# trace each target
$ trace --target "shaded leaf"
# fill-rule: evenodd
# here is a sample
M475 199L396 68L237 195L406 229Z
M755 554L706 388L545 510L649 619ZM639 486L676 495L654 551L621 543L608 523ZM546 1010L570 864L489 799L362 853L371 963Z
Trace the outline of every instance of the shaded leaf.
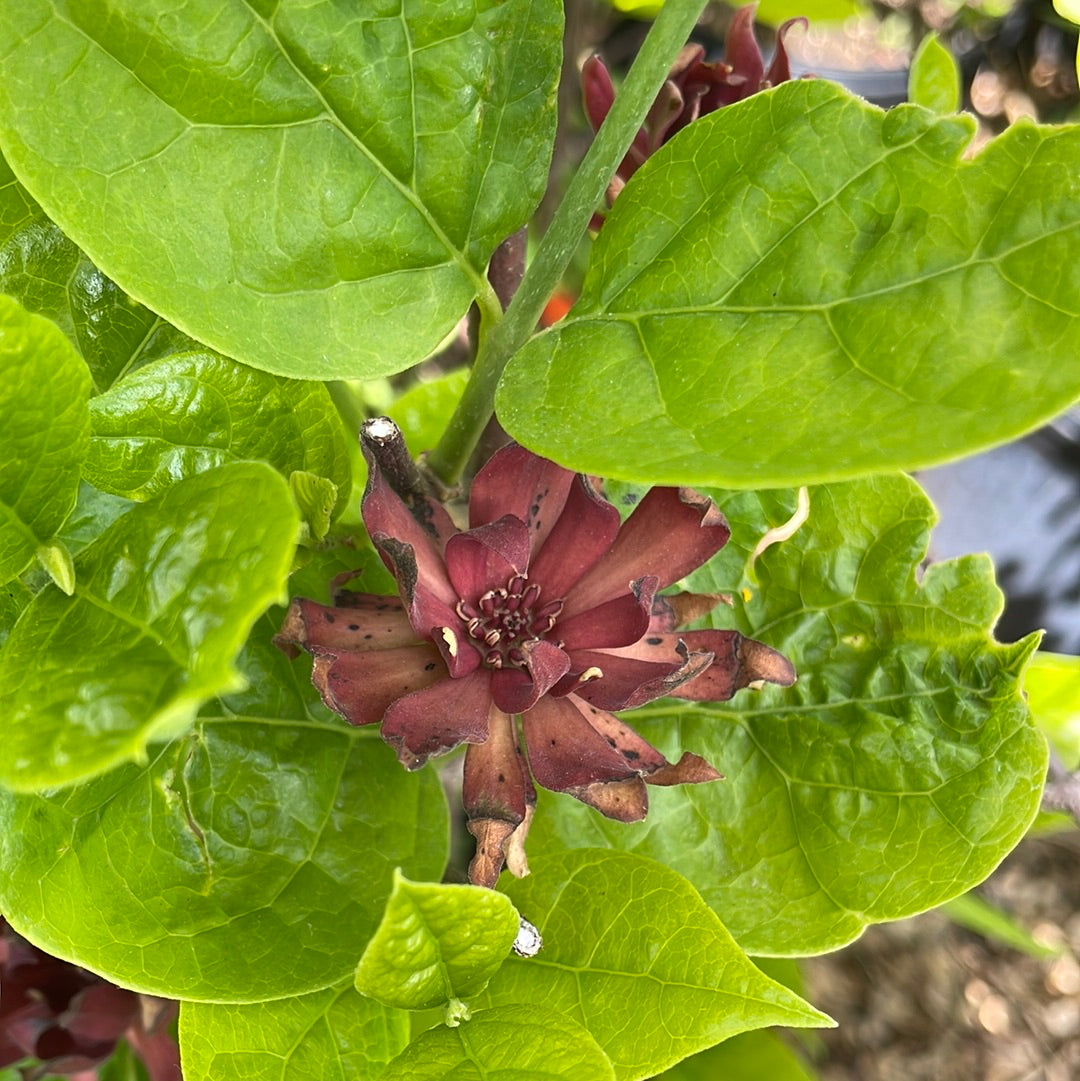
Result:
M185 1081L376 1081L386 1064L407 1045L409 1032L408 1016L361 997L351 987L340 987L267 1003L244 1005L183 1003L180 1016L180 1039Z
M391 1063L379 1081L585 1081L614 1081L615 1075L606 1056L587 1031L569 1018L553 1011L546 1003L527 1006L504 1006L475 1013L471 1019L454 1028L439 1026L420 1035Z
M0 52L5 56L5 79L0 91L0 129L10 163L52 218L125 290L216 350L276 373L315 378L367 377L407 368L434 349L486 286L483 270L496 245L525 221L544 190L554 128L553 98L559 65L561 6L554 0L457 0L439 5L358 9L330 0L283 0L272 5L204 0L178 7L163 0L92 0L77 4L33 0L0 8ZM114 122L118 106L124 111L123 131Z
M16 298L28 311L48 317L61 329L85 360L97 391L105 390L124 372L139 363L195 344L148 309L133 301L95 267L60 230L16 179L5 159L0 156L0 292Z
M619 1081L646 1078L693 1053L742 1032L774 1024L802 1027L829 1025L829 1019L756 969L687 881L674 872L638 855L587 850L530 860L532 874L523 880L505 881L506 894L543 935L544 947L534 959L509 959L489 984L487 996L493 1004L543 1003L582 1023L610 1058Z
M444 885L410 882L398 873L380 926L366 948L356 970L355 985L359 992L386 1005L413 1010L437 1007L455 999L465 999L481 991L509 954L519 928L519 915L505 896L489 889L468 885Z
M986 877L1022 836L1038 809L1047 751L1019 691L1019 679L1037 639L1001 646L990 635L1003 604L987 557L975 556L932 565L916 580L935 512L917 485L903 476L886 476L812 489L808 521L788 540L767 549L747 576L747 553L768 528L784 523L795 507L795 492L713 493L731 522L733 541L712 561L685 581L696 592L726 592L746 599L714 618L763 640L792 659L800 676L793 688L744 692L729 704L659 702L632 713L634 727L670 758L688 750L701 754L727 776L721 783L655 791L648 820L632 825L613 824L543 794L529 841L532 854L557 845L605 844L646 854L674 867L691 880L745 950L758 954L801 955L837 948L872 923L911 915L957 896Z
M959 161L973 130L971 117L941 118L910 104L884 113L824 80L787 83L699 119L653 155L619 196L596 243L579 301L565 319L533 340L509 363L496 403L503 425L526 446L577 470L638 481L758 488L826 481L943 461L1018 436L1060 411L1080 395L1080 369L1061 360L1080 351L1080 263L1072 257L1080 238L1080 128L1013 125L971 161Z
M0 662L0 708L5 718L5 754L0 761L0 781L19 790L50 788L94 776L124 761L144 755L147 743L176 736L189 725L204 700L243 685L232 663L255 619L274 601L281 601L298 522L285 482L265 464L241 463L210 471L176 485L155 500L132 509L80 554L77 563L78 584L73 598L50 586L35 597L9 638Z
M87 784L42 795L17 795L0 789L0 909L18 931L49 952L92 969L125 986L166 997L206 1001L253 1002L302 994L350 980L358 957L378 925L396 866L419 878L438 878L444 868L448 844L446 802L434 773L402 771L389 748L360 730L308 720L202 718L184 738L156 750L147 766L127 766Z
M173 355L140 368L90 403L92 436L84 473L87 480L103 491L137 500L147 500L178 480L229 462L254 459L267 461L288 479L297 470L326 478L337 487L335 513L340 513L350 489L349 453L342 424L323 384L284 379L205 352Z
M41 551L46 568L56 549L53 540L75 504L79 483L79 470L88 445L90 378L86 366L52 322L29 313L11 298L0 296L0 430L4 433L0 448L0 583L8 581L25 570Z
M814 1081L815 1075L806 1064L773 1033L765 1031L757 1031L743 1034L681 1062L657 1077L657 1081Z
M1080 767L1080 658L1041 651L1034 655L1025 673L1024 686L1030 708L1035 721L1067 768L1074 769Z

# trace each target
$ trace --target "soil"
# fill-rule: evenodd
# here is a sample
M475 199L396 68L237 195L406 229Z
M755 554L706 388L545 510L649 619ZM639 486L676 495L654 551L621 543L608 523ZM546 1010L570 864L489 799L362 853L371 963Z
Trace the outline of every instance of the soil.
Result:
M1080 831L1026 839L977 892L1029 930L1038 942L1061 949L1058 956L1041 960L963 929L939 911L892 924L872 927L851 947L806 963L806 998L835 1018L839 1028L821 1034L817 1067L823 1081L1076 1081L1080 1075Z

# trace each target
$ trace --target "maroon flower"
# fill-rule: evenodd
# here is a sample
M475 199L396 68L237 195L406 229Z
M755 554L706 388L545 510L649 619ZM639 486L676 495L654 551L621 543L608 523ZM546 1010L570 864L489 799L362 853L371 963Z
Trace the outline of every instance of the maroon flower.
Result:
M789 19L778 29L775 54L767 70L753 31L756 2L739 8L734 15L726 38L724 61L705 62L705 49L699 44L689 44L682 49L635 139L619 166L608 195L609 205L625 183L650 155L688 124L699 117L790 79L791 75L784 39L793 25L807 25L804 18ZM614 100L614 88L608 71L600 57L594 55L584 63L582 73L583 102L586 114L594 131L598 130Z
M470 868L470 881L492 886L505 861L514 874L526 874L523 844L536 799L532 781L582 800L612 818L631 822L646 816L646 786L714 781L721 774L690 752L673 765L612 712L642 705L664 695L700 700L722 700L755 681L793 683L795 671L779 653L734 631L704 630L676 633L677 625L714 607L721 597L659 594L719 551L729 537L727 522L712 502L689 489L653 488L621 526L618 510L599 495L591 481L511 444L495 454L472 483L468 530L458 531L441 503L396 494L371 454L362 511L370 536L400 586L400 598L343 592L334 607L294 599L277 641L286 648L300 645L314 656L313 679L327 704L355 725L375 724L410 769L465 742L464 804L478 852Z
M177 1012L176 1003L124 990L87 971L49 955L23 939L0 916L0 1068L31 1059L41 1064L24 1070L25 1078L59 1074L88 1080L97 1077L97 1067L114 1053L118 1040L123 1036L143 1061L151 1081L181 1081L178 1049L168 1029Z

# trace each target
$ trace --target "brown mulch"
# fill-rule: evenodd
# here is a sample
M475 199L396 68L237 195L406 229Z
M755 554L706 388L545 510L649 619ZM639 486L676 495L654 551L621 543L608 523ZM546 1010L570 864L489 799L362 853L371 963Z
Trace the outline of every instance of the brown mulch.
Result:
M818 1071L825 1081L1079 1081L1080 1069L1080 831L1025 840L978 892L1011 915L1043 944L1063 947L1061 955L1041 961L961 928L939 912L869 929L858 942L841 951L806 963L806 998L835 1018L839 1028L822 1033Z

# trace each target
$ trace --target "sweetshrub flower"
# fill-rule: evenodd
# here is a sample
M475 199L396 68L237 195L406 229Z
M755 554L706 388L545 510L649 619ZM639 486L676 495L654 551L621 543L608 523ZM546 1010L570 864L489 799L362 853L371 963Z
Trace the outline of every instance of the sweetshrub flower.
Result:
M768 69L754 35L753 26L756 3L740 7L734 15L726 37L723 61L705 61L705 48L698 44L688 44L679 53L641 128L619 166L608 195L609 204L637 169L662 145L695 119L790 79L791 71L784 40L793 25L806 25L806 18L789 19L778 28L775 53ZM599 56L594 55L585 62L582 71L582 88L585 113L594 131L598 130L614 101L615 92L609 72Z
M181 1075L178 1048L169 1031L169 1023L176 1014L178 1004L116 987L90 972L45 953L22 938L0 916L0 1069L32 1058L41 1064L24 1068L21 1075L28 1080L41 1076L65 1075L84 1081L97 1078L97 1067L111 1057L120 1038L125 1037L146 1068L151 1081L180 1081Z
M408 768L465 743L463 799L477 849L469 874L471 882L492 886L505 862L513 874L527 874L523 845L536 799L533 783L574 796L615 820L642 820L648 808L647 786L708 782L721 774L692 752L673 764L614 714L667 695L696 700L723 700L758 680L789 686L796 676L781 654L732 630L676 631L677 625L716 606L720 596L659 593L713 556L729 540L728 524L713 502L689 489L652 488L621 526L618 510L598 493L592 481L512 444L495 453L472 484L468 530L458 530L439 501L398 495L371 453L362 513L370 537L399 585L400 598L343 592L332 606L294 599L277 641L286 649L301 646L313 655L313 680L327 704L355 725L381 723L381 734Z

